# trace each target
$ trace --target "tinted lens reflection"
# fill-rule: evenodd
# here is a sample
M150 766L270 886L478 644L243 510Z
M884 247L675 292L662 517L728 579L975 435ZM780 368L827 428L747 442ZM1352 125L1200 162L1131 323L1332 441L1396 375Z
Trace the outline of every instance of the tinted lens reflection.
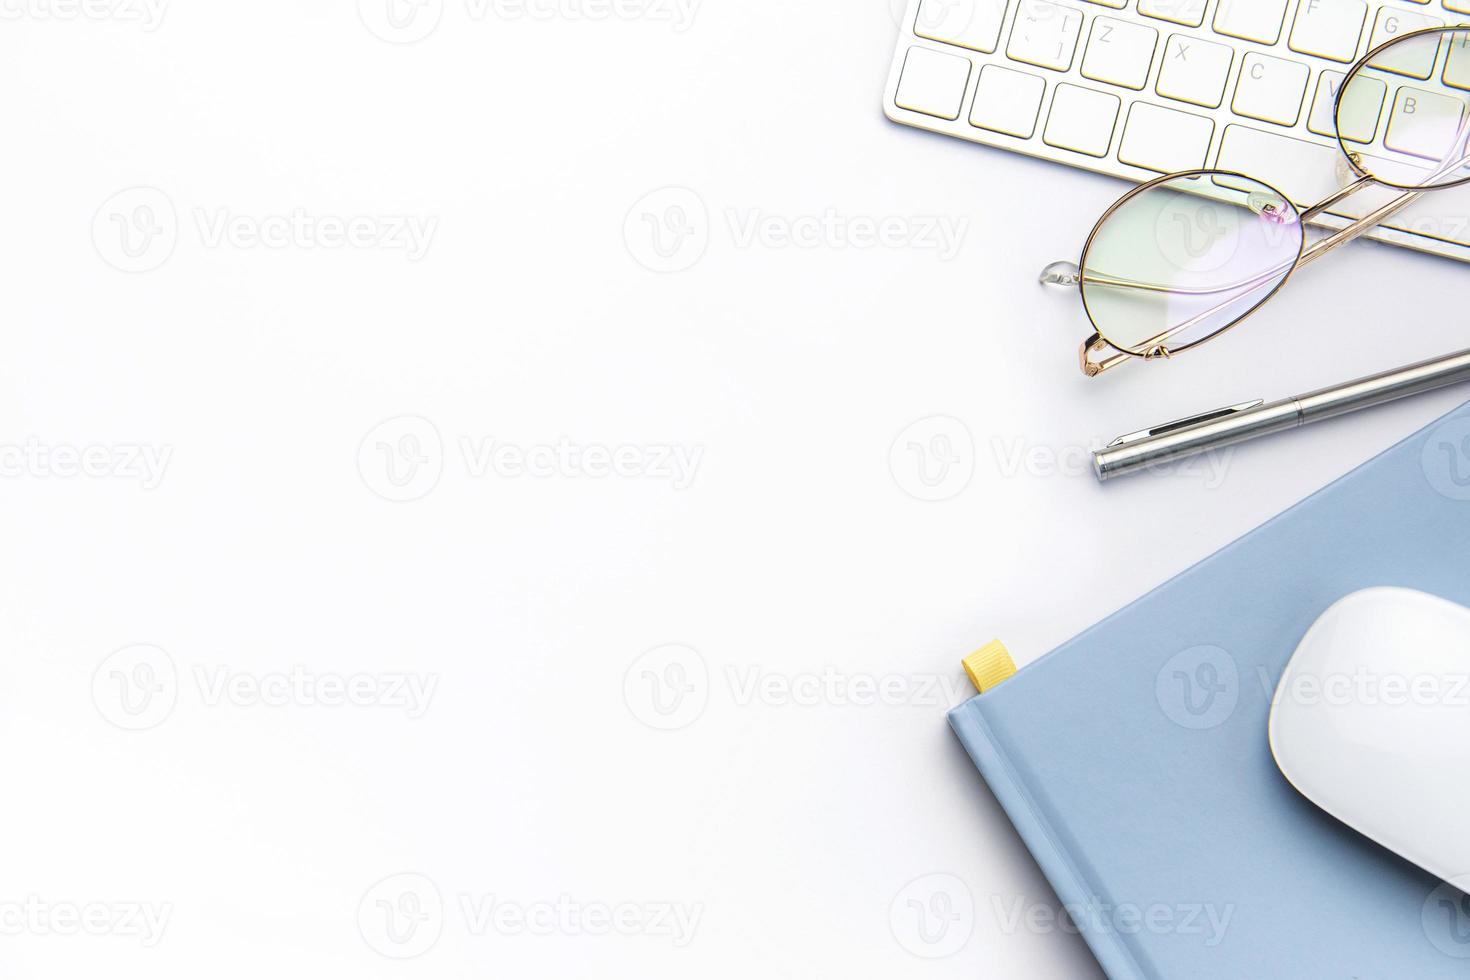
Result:
M1432 189L1470 180L1470 28L1451 29L1404 37L1388 46L1368 63L1354 70L1343 83L1335 114L1340 144L1357 162L1360 170L1387 184L1406 189Z
M1233 174L1218 173L1167 180L1126 200L1100 225L1084 256L1082 290L1087 309L1099 333L1113 346L1139 355L1175 351L1204 340L1235 323L1267 298L1291 271L1302 248L1303 234L1296 208L1270 186Z

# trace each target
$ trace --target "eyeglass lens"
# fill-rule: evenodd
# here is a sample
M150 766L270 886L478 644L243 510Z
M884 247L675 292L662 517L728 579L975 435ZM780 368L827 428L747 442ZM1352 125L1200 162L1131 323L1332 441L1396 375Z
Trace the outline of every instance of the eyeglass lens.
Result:
M1401 189L1434 189L1470 179L1470 28L1450 28L1408 35L1392 43L1352 71L1342 83L1335 112L1339 142L1361 172Z
M1265 300L1288 276L1303 248L1303 232L1296 208L1275 189L1255 180L1223 171L1171 178L1128 197L1098 226L1083 258L1081 288L1088 313L1099 332L1112 346L1139 355L1172 353L1202 341L1237 322Z

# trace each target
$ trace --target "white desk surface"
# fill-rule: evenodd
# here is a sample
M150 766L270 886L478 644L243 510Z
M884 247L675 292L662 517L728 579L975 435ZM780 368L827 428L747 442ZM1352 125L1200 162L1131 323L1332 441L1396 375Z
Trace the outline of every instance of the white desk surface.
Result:
M352 2L221 5L108 0L80 9L31 1L10 6L0 52L6 83L5 354L0 360L0 524L8 556L0 586L0 728L9 744L0 917L7 977L741 977L1100 977L1082 942L1048 920L1055 898L943 721L963 653L1000 635L1024 664L1412 431L1466 396L1449 391L1240 450L1221 474L1196 471L1097 487L1082 451L1125 430L1252 397L1285 395L1465 346L1463 267L1363 243L1301 276L1249 327L1190 357L1087 381L1075 369L1080 310L1033 282L1047 260L1070 256L1121 184L888 124L878 106L896 28L889 1L780 3L424 0L414 45L379 40ZM951 469L926 490L909 447L947 434ZM951 255L924 246L937 219L962 230ZM367 23L392 35L381 0L363 0ZM896 242L862 247L874 221Z

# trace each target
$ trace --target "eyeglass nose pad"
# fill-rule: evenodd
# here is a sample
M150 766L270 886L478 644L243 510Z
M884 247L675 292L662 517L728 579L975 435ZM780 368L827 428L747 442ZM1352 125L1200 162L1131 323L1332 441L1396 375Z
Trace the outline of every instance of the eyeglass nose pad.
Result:
M1296 219L1295 210L1276 193L1262 189L1250 192L1248 206L1252 212L1265 219L1277 224L1287 224L1294 223Z
M1343 185L1351 184L1361 179L1361 172L1354 167L1362 167L1362 155L1353 151L1353 153L1339 153L1336 158L1335 169L1336 180Z
M1047 286L1066 287L1077 286L1081 281L1081 272L1076 263L1065 261L1057 261L1046 266L1041 273L1038 281L1043 285Z

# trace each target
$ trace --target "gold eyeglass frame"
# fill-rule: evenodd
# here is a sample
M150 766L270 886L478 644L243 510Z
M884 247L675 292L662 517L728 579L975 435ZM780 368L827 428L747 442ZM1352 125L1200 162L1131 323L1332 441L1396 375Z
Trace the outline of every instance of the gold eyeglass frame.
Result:
M1356 151L1350 150L1336 124L1343 96L1352 81L1386 49L1422 36L1463 34L1470 42L1470 24L1424 28L1395 37L1365 53L1344 77L1334 98L1333 115L1337 144L1354 180L1309 208L1298 209L1285 194L1264 180L1234 171L1216 168L1200 168L1162 175L1131 188L1102 214L1088 235L1076 267L1056 262L1043 273L1043 282L1076 285L1093 332L1081 345L1079 356L1082 372L1092 378L1133 359L1166 359L1221 336L1248 319L1281 290L1297 271L1362 235L1430 192L1470 183L1470 175L1430 186L1408 187L1369 174ZM1213 176L1234 178L1266 188L1294 212L1302 233L1298 251L1278 283L1255 304L1223 327L1195 341L1171 349L1161 341L1194 321L1172 328L1147 342L1146 349L1130 349L1106 340L1088 303L1084 281L1098 281L1097 273L1086 273L1088 256L1102 228L1117 211L1133 199L1165 183L1184 179ZM1306 224L1372 184L1406 192L1381 207L1307 244ZM1176 291L1170 287L1131 283L1135 287L1167 292ZM1458 141L1470 126L1470 111L1462 120ZM1058 266L1070 267L1064 278L1051 272ZM1464 166L1470 162L1469 155L1455 166ZM1439 51L1436 47L1435 66L1439 63Z

